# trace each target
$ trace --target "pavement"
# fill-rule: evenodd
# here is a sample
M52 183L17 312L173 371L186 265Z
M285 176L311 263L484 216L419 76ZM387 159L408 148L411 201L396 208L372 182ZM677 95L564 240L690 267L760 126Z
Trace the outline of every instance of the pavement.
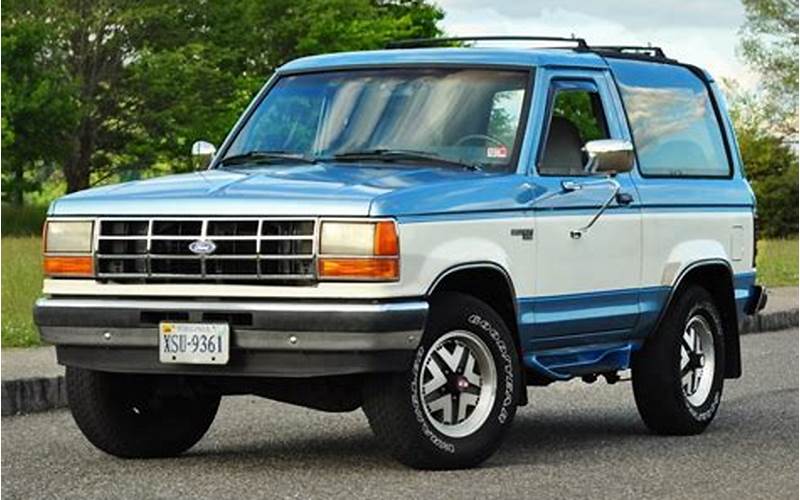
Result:
M144 498L546 498L798 498L798 332L797 328L742 337L744 376L727 382L717 418L702 436L664 437L649 434L637 415L629 383L587 385L577 380L529 390L530 404L520 409L508 437L498 452L482 466L471 471L423 472L408 469L388 458L372 436L363 413L328 414L247 396L225 397L219 413L207 436L179 459L120 460L96 450L82 437L66 409L2 419L2 492L4 498L72 498L89 499Z
M768 289L768 300L765 308L762 312L762 314L768 314L780 311L785 311L793 309L798 309L798 287L778 287L780 288Z
M53 346L44 347L16 349L2 349L0 368L2 372L2 415L4 416L43 411L67 406L66 393L63 376L64 368L57 364ZM749 317L743 326L743 332L748 333L771 331L796 326L798 322L798 287L785 287L770 289L767 305L760 315Z

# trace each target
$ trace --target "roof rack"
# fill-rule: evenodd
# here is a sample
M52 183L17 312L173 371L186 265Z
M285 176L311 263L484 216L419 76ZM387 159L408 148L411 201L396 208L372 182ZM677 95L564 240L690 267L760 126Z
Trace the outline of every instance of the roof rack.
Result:
M504 41L567 42L574 43L575 47L553 47L556 48L572 48L579 51L590 51L608 55L614 54L620 56L624 56L670 60L661 48L656 46L616 45L588 45L584 38L573 37L539 36L474 36L470 37L459 37L425 38L394 41L387 43L386 48L391 49L435 47L461 42Z
M571 42L576 44L576 48L587 51L589 47L584 38L569 37L539 36L475 36L473 37L453 37L412 39L389 42L386 46L387 49L436 47L445 44L460 42L501 41L542 41Z
M590 46L588 49L603 52L612 52L620 54L627 54L667 59L667 57L661 47L647 46Z

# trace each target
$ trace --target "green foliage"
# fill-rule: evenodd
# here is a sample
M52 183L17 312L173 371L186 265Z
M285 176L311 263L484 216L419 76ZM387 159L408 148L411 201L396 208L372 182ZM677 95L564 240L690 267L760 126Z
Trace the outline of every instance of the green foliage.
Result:
M41 293L42 274L41 269L41 237L2 237L2 347L25 347L40 344L39 336L34 324L31 312L34 303Z
M746 175L757 197L757 204L762 234L767 237L784 237L798 234L798 159L797 154L790 144L770 127L772 108L759 93L744 91L731 82L725 82L730 102L730 112L736 131Z
M789 239L762 240L758 242L758 250L757 265L759 282L769 287L788 286L798 286L798 239Z
M27 16L8 20L4 15L2 30L3 57L2 62L2 173L3 191L17 204L22 204L24 193L35 189L57 169L59 165L65 163L69 152L68 141L71 131L76 127L77 107L72 95L74 89L56 65L42 64L43 60L54 56L48 53L48 46L53 43L53 28L50 20Z
M46 217L47 205L15 205L3 203L0 210L2 217L0 228L2 231L2 236L36 236L41 235L43 224Z
M769 237L798 235L798 161L796 149L791 146L796 143L798 130L798 5L796 0L742 0L747 20L741 29L740 54L749 66L760 74L761 84L757 91L748 92L741 89L733 82L725 82L729 96L731 115L736 130L746 174L756 194L762 234Z
M770 108L771 125L783 135L796 136L798 129L797 111L798 101L798 0L742 0L746 16L746 20L740 31L741 36L740 53L748 64L760 74L766 100Z
M576 125L584 142L605 138L606 136L601 125L598 121L595 115L592 104L592 98L590 92L576 91L562 91L557 94L554 103L553 115L568 118L572 123Z
M761 234L766 237L784 237L798 234L798 159L793 150L778 138L761 133L758 129L745 129L738 130L738 137L747 176L756 195Z
M3 4L3 152L3 193L20 203L24 192L42 191L41 185L60 179L70 192L98 183L125 180L192 168L187 154L192 141L203 138L219 144L242 110L275 68L291 59L316 53L379 48L392 39L439 36L438 22L444 16L438 8L422 0L231 0L227 2L98 0L92 2L9 0Z

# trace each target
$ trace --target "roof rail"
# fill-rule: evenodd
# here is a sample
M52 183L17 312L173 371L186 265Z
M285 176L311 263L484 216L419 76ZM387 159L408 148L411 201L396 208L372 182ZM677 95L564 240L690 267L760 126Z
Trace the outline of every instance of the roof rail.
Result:
M540 41L571 42L576 44L576 48L587 51L589 47L584 38L569 37L539 36L474 36L472 37L453 37L413 39L396 41L389 42L386 46L387 49L433 47L456 42L504 41Z
M668 59L661 47L647 46L590 46L589 49L594 51L607 52L612 52L620 54L627 54L652 57L657 58Z

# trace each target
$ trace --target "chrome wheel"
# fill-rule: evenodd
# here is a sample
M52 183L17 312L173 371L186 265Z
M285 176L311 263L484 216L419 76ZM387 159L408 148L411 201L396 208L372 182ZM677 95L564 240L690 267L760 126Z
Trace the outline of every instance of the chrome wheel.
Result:
M462 329L445 334L430 348L423 361L419 384L423 409L428 421L440 432L446 436L455 438L467 436L478 430L488 417L494 404L497 384L497 372L493 358L488 346L474 333Z
M704 404L712 389L715 367L714 338L712 327L709 322L704 316L696 314L688 320L681 338L681 350L680 373L682 390L688 402L693 406L698 407Z

